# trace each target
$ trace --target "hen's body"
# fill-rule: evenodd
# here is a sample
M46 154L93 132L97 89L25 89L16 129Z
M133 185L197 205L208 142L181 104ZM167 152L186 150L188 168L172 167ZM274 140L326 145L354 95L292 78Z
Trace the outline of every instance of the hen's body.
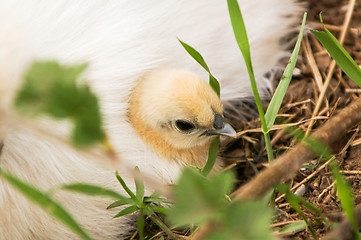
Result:
M187 54L178 41L177 37L193 46L202 53L212 72L220 81L222 101L251 96L251 90L245 65L233 35L228 15L226 1L212 0L203 1L179 0L135 1L130 0L102 1L58 1L54 2L29 0L27 1L0 1L0 112L3 116L8 110L9 102L26 68L33 60L56 60L62 63L73 63L86 62L90 64L86 72L85 77L100 99L106 131L120 158L127 163L139 167L142 172L148 173L164 182L170 182L176 178L180 168L187 161L167 159L138 135L128 119L129 103L132 93L140 78L149 71L161 67L190 70L207 80L207 73ZM114 177L114 170L98 159L90 159L81 155L63 143L50 139L34 130L17 125L2 117L0 132L4 146L1 153L0 163L1 168L14 174L44 190L63 183L76 182L88 182L119 189ZM265 93L270 86L269 81L262 76L273 67L284 53L278 42L298 20L298 8L294 2L289 0L240 0L240 5L248 33L255 73L261 92ZM0 239L71 239L76 238L73 234L31 203L0 179ZM115 220L111 218L114 213L105 209L110 202L108 200L92 198L60 192L55 197L65 206L95 239L115 239L128 231L126 219ZM63 127L44 126L45 131L51 131L62 134ZM132 177L120 168L120 174L131 182ZM4 132L4 123L9 124ZM200 161L205 161L202 154Z

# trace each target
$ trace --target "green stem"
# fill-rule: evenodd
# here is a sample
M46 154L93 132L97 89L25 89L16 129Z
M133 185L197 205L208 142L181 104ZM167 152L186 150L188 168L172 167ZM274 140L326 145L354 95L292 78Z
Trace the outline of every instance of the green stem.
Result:
M273 157L273 153L270 137L269 132L266 132L265 134L264 132L265 140L266 149L267 153L269 162L273 162L274 156Z
M159 226L171 239L178 239L178 238L172 231L172 230L167 227L166 224L164 224L154 212L148 208L145 208L144 210L148 216L149 216L151 220Z

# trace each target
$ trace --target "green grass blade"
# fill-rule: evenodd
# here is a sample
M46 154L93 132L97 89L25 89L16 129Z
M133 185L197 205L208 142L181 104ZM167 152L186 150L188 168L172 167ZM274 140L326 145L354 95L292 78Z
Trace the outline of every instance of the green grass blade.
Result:
M338 198L340 199L342 207L356 234L358 234L358 226L354 211L354 202L353 198L352 189L350 185L345 179L339 171L339 168L335 165L337 164L332 164L332 169L333 175L336 181L337 191Z
M130 206L122 210L116 214L113 218L116 218L124 216L132 213L139 210L139 208L135 205L131 205L133 206Z
M139 217L138 215L137 225L138 235L140 240L144 240L144 230L145 222L145 218L143 210L140 210Z
M312 30L311 31L322 44L328 52L344 72L361 88L361 69L357 64L347 52L341 45L335 37L331 34L329 30L324 27L323 28L325 32L323 32ZM323 24L321 14L320 16L322 24Z
M307 226L305 222L303 221L297 221L299 222L295 222L287 225L283 227L279 230L279 232L286 233L294 232L295 231L299 231L305 229Z
M144 198L144 183L139 180L138 181L135 177L136 192L136 196L140 202L143 202ZM140 171L138 167L136 167L135 170L136 171L140 173Z
M212 142L209 149L208 155L208 159L205 166L202 171L203 175L206 176L210 173L216 161L216 159L218 154L219 146L219 137L216 137Z
M139 201L137 197L135 195L129 188L121 177L117 171L116 173L116 177L119 182L123 188L134 201L138 203Z
M174 201L164 198L159 197L155 197L149 196L151 197L144 197L144 202L147 203L161 202L162 203L174 203Z
M166 216L167 216L170 211L170 209L169 208L161 207L153 206L149 206L150 209L154 212L160 213Z
M19 179L5 172L0 169L0 176L4 179L8 181L11 185L19 191L25 196L33 202L41 207L45 211L53 217L61 222L79 236L83 239L90 240L92 239L80 226L72 217L62 206L52 199L47 195L42 192Z
M219 97L220 95L220 87L219 83L216 79L211 73L208 66L205 61L201 54L196 50L192 47L179 39L178 39L179 41L188 53L209 73L209 83L210 85L217 94Z
M300 207L299 203L298 199L299 200L298 196L297 196L291 192L287 186L280 184L277 188L279 191L286 194L286 198L288 202L295 211L302 217L311 233L314 239L318 239L317 235L312 226L303 212Z
M268 159L271 163L273 160L273 152L268 131L267 125L265 119L262 103L259 95L252 65L250 50L250 46L248 40L247 34L243 19L237 0L227 0L228 8L230 16L232 26L237 43L241 51L246 64L248 73L249 75L253 93L262 125L262 130L264 134L265 138L266 149L267 151Z
M267 129L270 129L273 125L280 108L283 99L289 86L296 63L303 35L304 27L306 22L307 14L308 13L305 13L303 19L302 24L296 44L289 61L285 69L280 82L275 92L267 109L267 111L265 115L266 125L267 123Z
M124 196L113 190L94 185L85 183L77 183L73 184L63 185L62 188L63 189L80 193L89 195L93 195L109 197L115 199L127 200L128 199Z
M109 209L121 206L130 204L134 204L134 200L130 198L127 198L123 200L119 200L114 202L107 207L107 209Z

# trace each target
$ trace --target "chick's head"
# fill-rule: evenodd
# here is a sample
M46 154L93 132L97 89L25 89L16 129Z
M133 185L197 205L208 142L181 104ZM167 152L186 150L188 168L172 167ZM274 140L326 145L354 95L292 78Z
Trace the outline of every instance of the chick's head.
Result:
M224 121L223 114L223 106L218 96L208 84L202 79L196 75L187 71L162 68L150 72L143 77L135 89L131 99L129 112L130 120L137 132L146 142L154 147L161 153L166 151L167 158L180 158L179 152L184 151L191 151L197 149L198 153L201 148L207 150L210 143L214 135L235 135L235 132L231 126ZM196 156L192 158L198 158L197 153L191 153Z

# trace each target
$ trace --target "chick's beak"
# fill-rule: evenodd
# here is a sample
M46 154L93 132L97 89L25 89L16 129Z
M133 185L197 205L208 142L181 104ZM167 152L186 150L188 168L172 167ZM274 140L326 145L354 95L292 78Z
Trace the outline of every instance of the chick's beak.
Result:
M236 132L232 126L230 124L226 123L225 123L223 127L221 129L213 130L209 131L209 134L214 135L221 135L233 137L236 137Z
M217 114L216 113L213 126L216 129L208 130L202 134L209 135L221 135L233 137L236 137L236 132L231 125L223 121L225 120L221 116Z

